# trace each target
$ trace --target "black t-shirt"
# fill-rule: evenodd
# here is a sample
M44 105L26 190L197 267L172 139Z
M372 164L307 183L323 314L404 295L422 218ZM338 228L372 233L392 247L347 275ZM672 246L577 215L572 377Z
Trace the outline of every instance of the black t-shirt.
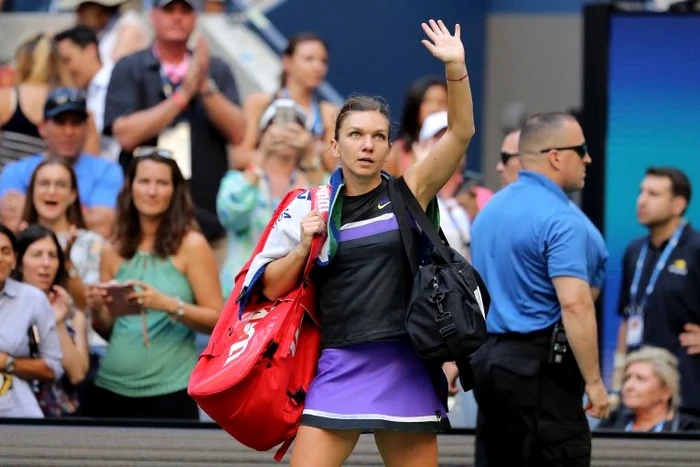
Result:
M407 336L405 324L406 306L413 283L409 266L387 190L387 181L383 180L380 186L361 196L344 196L342 200L341 228L337 250L329 266L317 269L314 278L318 288L319 312L322 323L323 347L341 347L362 342L401 338Z
M693 410L700 410L700 355L688 355L687 350L679 344L679 335L686 323L700 324L700 233L687 225L658 278L654 290L648 299L644 312L644 344L667 349L679 359L679 369L681 376L681 407ZM625 315L625 309L630 303L630 288L633 278L637 261L643 244L649 241L647 236L633 241L627 248L624 255L620 296L618 311L620 315ZM653 270L666 245L666 243L655 249L650 243L641 274L636 303L642 298Z
M220 133L208 116L200 98L194 98L186 109L172 122L173 126L185 120L190 124L192 167L192 176L189 182L190 192L196 208L196 217L208 241L223 237L224 231L218 220L216 212L216 198L221 180L228 170L228 157L227 152L228 138ZM160 70L161 64L154 55L152 49L148 48L120 59L113 69L106 97L104 120L104 134L112 136L112 126L117 118L153 107L166 99L165 89ZM231 102L238 104L239 99L236 85L231 70L220 58L210 57L210 75L223 95ZM120 162L126 172L133 158L131 152L121 151ZM144 142L139 145L157 145L157 138Z

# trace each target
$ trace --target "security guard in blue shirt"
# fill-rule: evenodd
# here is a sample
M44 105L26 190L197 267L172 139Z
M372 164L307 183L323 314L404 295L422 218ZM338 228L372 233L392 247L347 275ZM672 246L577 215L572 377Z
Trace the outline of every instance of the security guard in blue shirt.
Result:
M605 274L607 262L609 255L605 241L601 233L585 214L572 200L570 204L583 219L588 232L587 249L586 247L589 276L589 283L594 302L598 299L605 280ZM507 186L516 181L521 167L518 156L518 148L520 137L520 129L509 132L504 138L501 149L501 162L496 166L503 186Z
M580 126L571 115L559 113L546 113L530 117L522 128L519 146L519 156L523 168L517 181L496 194L479 214L472 227L473 266L481 272L493 299L487 319L488 340L471 360L476 379L475 396L480 409L476 444L483 449L483 459L477 459L477 465L502 466L589 466L591 458L590 432L582 402L584 389L588 397L587 413L595 417L607 417L609 410L608 395L600 374L595 312L589 282L587 250L588 234L584 219L570 204L565 192L583 189L586 166L591 163Z

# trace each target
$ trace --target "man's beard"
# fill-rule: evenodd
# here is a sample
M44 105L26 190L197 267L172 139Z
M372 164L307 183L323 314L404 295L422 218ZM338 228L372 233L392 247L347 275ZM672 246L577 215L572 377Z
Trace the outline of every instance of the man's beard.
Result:
M657 219L646 222L648 223L641 224L643 225L649 229L653 229L666 226L667 225L672 221L673 217L673 216L670 215L661 219Z

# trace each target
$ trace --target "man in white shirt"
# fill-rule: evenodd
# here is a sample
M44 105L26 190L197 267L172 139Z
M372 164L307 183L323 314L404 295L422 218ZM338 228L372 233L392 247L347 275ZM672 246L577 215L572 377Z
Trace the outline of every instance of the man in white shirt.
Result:
M76 86L86 91L88 111L92 114L98 133L102 135L106 94L113 66L112 62L103 65L99 55L99 47L96 34L89 28L85 26L75 26L56 35L55 40L61 62L69 72ZM116 162L121 148L114 138L103 135L101 139L101 156Z
M96 34L99 41L99 55L103 65L114 64L121 58L125 56L147 47L149 39L147 26L140 13L136 11L128 0L55 0L62 11L75 11L77 24L89 27Z

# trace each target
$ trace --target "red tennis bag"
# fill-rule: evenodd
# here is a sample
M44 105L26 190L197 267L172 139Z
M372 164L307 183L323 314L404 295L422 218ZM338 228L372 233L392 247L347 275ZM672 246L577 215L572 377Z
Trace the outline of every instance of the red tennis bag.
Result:
M189 381L188 393L213 420L240 443L259 451L266 451L282 444L274 459L280 461L290 446L296 434L304 406L304 398L315 375L320 354L321 332L315 312L315 287L308 277L316 257L322 248L325 237L318 236L312 241L310 257L305 267L300 285L284 297L271 302L259 293L252 293L239 318L239 301L250 291L243 290L243 284L253 259L262 250L275 223L285 215L285 209L297 196L304 196L306 190L298 189L286 194L266 228L252 256L236 277L235 286L213 331L207 346L200 356ZM327 185L310 190L313 209L319 210L327 221L330 191Z

